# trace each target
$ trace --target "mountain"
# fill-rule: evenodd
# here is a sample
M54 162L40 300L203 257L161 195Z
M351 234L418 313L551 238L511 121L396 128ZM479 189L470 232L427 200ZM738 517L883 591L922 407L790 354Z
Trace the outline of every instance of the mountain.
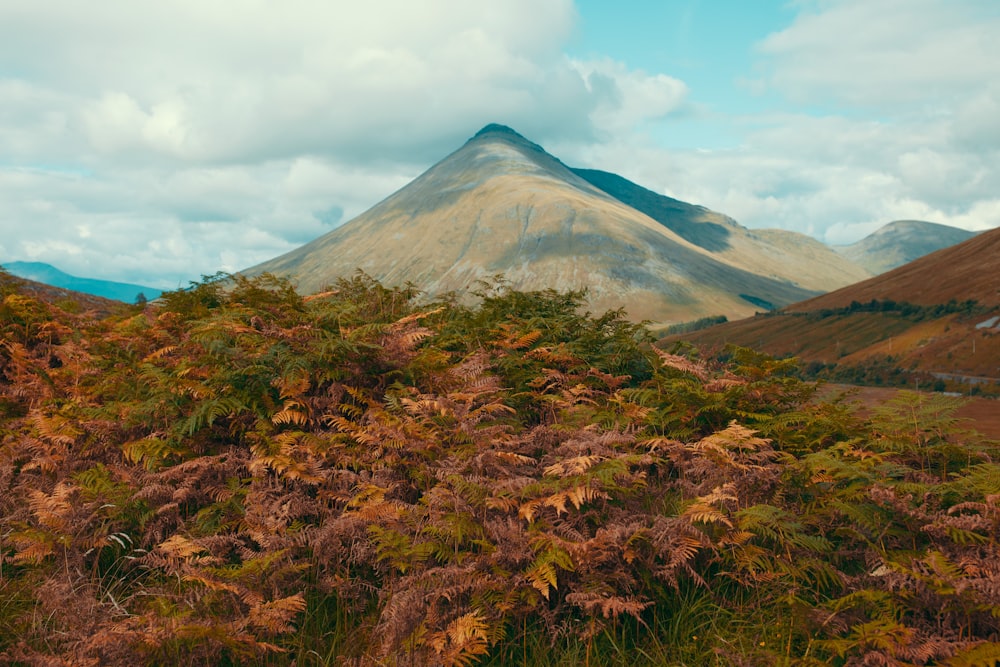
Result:
M663 345L683 338L704 349L716 349L728 343L752 347L776 356L795 356L808 363L828 365L840 374L839 379L884 380L892 374L902 377L923 374L942 380L981 378L982 386L995 386L1000 377L1000 228L975 235L966 241L935 252L874 278L792 305L765 316L754 317L664 339Z
M618 200L655 220L691 243L711 252L716 259L754 273L793 283L807 289L821 292L869 278L872 274L850 260L840 256L824 243L798 232L774 229L749 230L725 215L653 192L612 173L586 169L571 169L574 173Z
M163 291L151 287L133 284L79 277L68 274L49 264L38 262L25 262L16 261L4 263L3 267L12 275L65 289L133 304L140 293L147 299L156 299Z
M807 311L846 306L853 301L864 302L873 299L889 299L923 305L932 305L956 301L975 300L985 306L1000 307L1000 228L977 234L965 241L929 254L888 272L790 307L786 310Z
M244 271L247 276L267 272L291 278L302 292L316 291L360 269L388 285L410 282L433 297L449 291L465 292L478 281L502 272L514 289L588 289L591 308L598 310L624 307L630 316L660 324L722 314L733 318L798 301L833 286L840 286L868 275L830 250L817 247L796 236L774 231L775 245L769 245L769 233L750 232L720 214L654 194L612 174L570 169L541 148L505 126L489 125L409 184L343 226L287 254ZM794 255L801 248L814 255L805 261Z
M97 317L104 317L108 315L121 312L126 307L119 301L113 300L87 293L79 292L16 276L0 267L0 304L5 294L12 293L22 294L41 301L58 306L65 310L73 312L88 312Z
M875 275L891 270L933 252L956 244L971 238L976 233L946 225L916 220L898 220L887 224L868 236L853 244L834 248L847 258Z

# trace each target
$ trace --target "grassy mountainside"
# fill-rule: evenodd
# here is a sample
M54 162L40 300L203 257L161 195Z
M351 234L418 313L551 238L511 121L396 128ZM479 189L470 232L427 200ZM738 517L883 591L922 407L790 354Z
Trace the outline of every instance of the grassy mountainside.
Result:
M844 372L857 368L858 379L889 381L893 371L901 371L901 380L918 373L925 381L946 380L953 389L963 377L970 382L977 378L1000 378L1000 241L1000 230L992 230L869 280L788 307L777 313L728 323L667 340L687 339L703 347L719 348L727 343L750 345L774 355L794 355L807 362L835 365Z
M65 310L81 313L86 312L98 317L103 317L116 313L124 312L126 308L121 302L86 293L78 292L31 280L12 275L0 267L0 291L7 293L15 291L19 293L49 304L58 305Z
M795 305L791 310L808 311L847 306L853 301L866 302L874 299L913 303L920 305L933 305L955 301L974 300L987 307L1000 306L1000 228L981 233L968 240L925 256L889 272L847 287Z
M515 289L589 290L589 305L596 310L623 307L633 319L663 324L722 314L734 319L764 308L784 305L865 276L832 251L808 247L803 259L792 260L797 248L769 244L707 210L674 201L679 213L667 224L656 217L667 199L654 197L654 206L645 206L586 171L575 172L509 128L489 126L401 190L345 225L294 251L243 272L248 276L268 272L290 278L307 294L359 269L387 284L412 283L433 297L454 289L464 294L480 280L502 272Z
M362 665L983 664L998 660L999 480L996 445L955 427L956 399L906 394L862 422L841 401L816 401L815 388L796 379L794 365L741 349L725 366L651 350L644 330L613 313L582 317L578 293L495 291L472 307L446 303L416 305L411 291L386 289L368 279L341 280L331 292L304 299L286 283L266 277L259 280L207 281L133 315L94 322L10 290L0 303L0 660L11 664Z
M761 275L788 282L815 291L826 291L860 281L873 275L857 264L843 257L826 245L804 234L776 229L750 230L741 226L729 217L710 210L652 192L615 174L596 170L572 169L574 173L619 200L662 224L686 240L712 253L715 258L727 264Z

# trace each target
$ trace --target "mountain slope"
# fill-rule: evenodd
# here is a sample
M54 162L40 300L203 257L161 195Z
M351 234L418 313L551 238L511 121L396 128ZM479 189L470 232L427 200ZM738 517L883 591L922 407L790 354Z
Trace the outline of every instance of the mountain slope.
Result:
M843 256L866 269L875 276L903 265L928 254L964 241L972 237L975 233L946 225L916 220L900 220L889 223L868 236L853 244L834 248Z
M113 300L87 293L75 291L17 276L0 267L0 303L5 294L12 293L22 294L41 301L58 306L72 312L85 312L90 313L97 317L104 317L128 309L119 301Z
M65 289L133 304L140 293L150 300L159 296L163 291L153 288L134 284L79 277L68 274L49 264L38 262L25 262L16 261L3 264L4 268L11 274L19 277Z
M977 234L965 241L924 256L888 272L792 306L789 310L813 310L845 306L854 301L863 303L872 299L903 301L923 305L935 305L953 300L958 301L975 300L986 306L1000 306L1000 228Z
M768 264L764 258L740 263L716 247L727 238L742 238L747 232L734 223L715 223L716 215L695 206L701 218L676 231L599 188L508 127L490 125L411 183L345 225L289 253L243 272L251 276L266 271L292 278L303 292L315 291L359 269L390 285L410 281L430 295L466 290L480 280L502 272L515 289L588 289L594 310L624 307L630 316L660 324L722 314L732 318L797 301L820 291L814 281L796 282L786 275L761 275L747 266ZM713 245L711 238L726 234Z
M1000 229L993 229L954 246L933 253L872 279L783 308L780 312L715 326L701 331L669 337L664 343L684 338L703 348L717 348L727 343L753 347L777 356L794 355L805 361L834 365L849 378L853 368L864 376L881 377L890 372L937 374L938 379L1000 378Z
M847 285L871 277L871 273L819 241L801 233L776 229L749 230L725 215L653 192L615 174L596 170L573 168L573 172L612 196L657 221L691 243L711 252L716 259L736 267L791 283L810 290L823 291Z

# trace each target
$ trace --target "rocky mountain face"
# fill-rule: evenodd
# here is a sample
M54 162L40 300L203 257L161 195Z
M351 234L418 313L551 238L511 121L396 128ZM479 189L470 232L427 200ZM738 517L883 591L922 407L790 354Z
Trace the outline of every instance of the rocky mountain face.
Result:
M411 282L432 297L450 291L465 292L479 280L502 273L515 289L588 289L590 307L596 311L624 307L630 317L663 324L722 314L732 319L788 304L865 277L866 273L816 241L788 232L747 230L723 215L650 192L611 173L571 169L508 127L490 125L405 187L341 227L289 253L244 271L248 276L268 272L291 278L302 292L314 292L359 269L389 285Z
M955 245L972 237L976 233L946 225L916 220L900 220L889 223L870 235L851 245L835 247L843 256L867 270L874 276L898 267L938 250Z

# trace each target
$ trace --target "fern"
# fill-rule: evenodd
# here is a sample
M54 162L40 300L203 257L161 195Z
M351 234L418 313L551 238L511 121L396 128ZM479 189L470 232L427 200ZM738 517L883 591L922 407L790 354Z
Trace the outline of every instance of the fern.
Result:
M984 642L974 645L973 647L962 650L942 663L950 667L993 667L1000 662L1000 642Z

